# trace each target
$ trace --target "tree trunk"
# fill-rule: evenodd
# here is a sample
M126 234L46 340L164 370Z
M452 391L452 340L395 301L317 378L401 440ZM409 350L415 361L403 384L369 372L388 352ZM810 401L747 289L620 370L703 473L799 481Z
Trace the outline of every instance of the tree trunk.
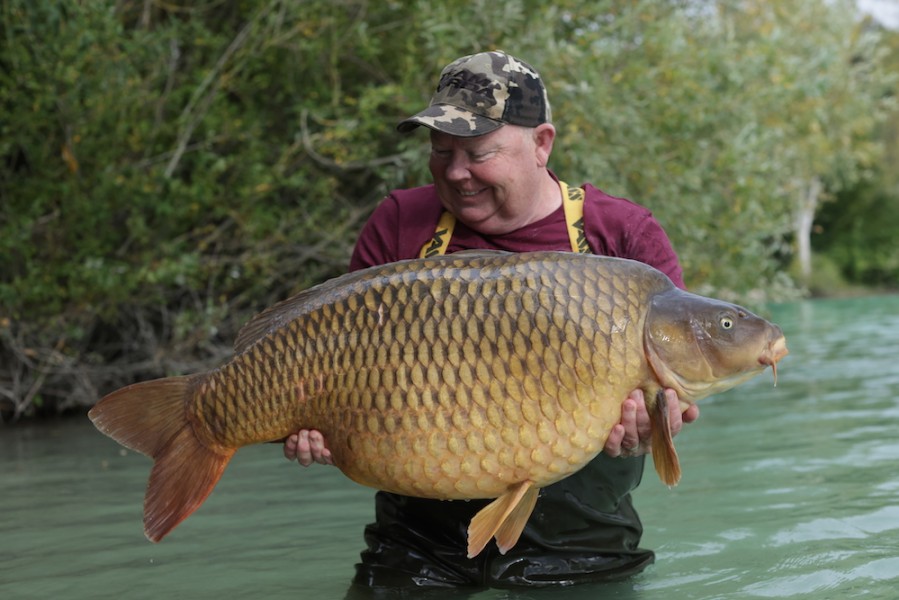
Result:
M815 176L801 186L803 192L798 201L794 221L794 233L796 238L797 250L801 276L804 284L808 282L812 273L811 254L811 233L815 215L823 189L823 185L819 177Z

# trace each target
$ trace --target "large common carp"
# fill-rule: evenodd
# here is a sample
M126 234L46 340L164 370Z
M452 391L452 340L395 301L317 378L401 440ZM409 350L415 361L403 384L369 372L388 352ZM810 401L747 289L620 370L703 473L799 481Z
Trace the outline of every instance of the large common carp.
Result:
M683 407L707 395L733 387L777 363L787 352L781 329L735 305L685 292L654 268L629 260L560 252L525 253L467 252L400 262L349 273L309 289L259 314L239 333L233 359L211 372L138 383L108 394L89 413L100 431L155 460L145 497L144 520L146 537L156 542L200 506L212 490L236 449L249 444L280 440L303 427L323 432L335 464L357 483L400 494L439 499L497 498L474 517L469 528L469 556L477 555L494 536L503 552L515 544L536 502L538 490L577 471L600 452L612 427L619 422L621 403L631 390L643 388L653 424L652 453L659 476L669 486L679 481L680 469L666 418L663 387L676 389Z

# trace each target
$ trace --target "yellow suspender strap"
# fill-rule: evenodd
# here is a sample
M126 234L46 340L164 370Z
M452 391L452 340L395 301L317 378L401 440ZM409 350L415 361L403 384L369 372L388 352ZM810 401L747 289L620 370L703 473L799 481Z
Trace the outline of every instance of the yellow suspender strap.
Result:
M433 238L422 246L419 257L424 258L445 254L449 244L456 221L454 215L448 211L444 211L439 220Z
M563 207L570 244L573 252L578 253L591 253L585 234L584 227L584 207L585 195L584 190L578 187L570 188L565 182L559 181L563 199Z
M583 219L585 194L583 190L577 187L571 188L564 182L559 181L563 199L563 209L570 243L573 252L580 253L590 253L590 249L585 236ZM455 224L455 218L449 211L444 211L439 220L433 238L423 245L418 257L425 258L445 254L449 244Z

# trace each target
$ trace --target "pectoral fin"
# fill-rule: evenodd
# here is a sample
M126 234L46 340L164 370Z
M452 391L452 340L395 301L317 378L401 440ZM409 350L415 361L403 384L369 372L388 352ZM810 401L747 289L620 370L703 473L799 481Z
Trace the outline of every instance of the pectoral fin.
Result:
M673 486L677 484L681 476L681 471L678 456L673 441L670 428L667 400L663 390L659 390L656 395L654 406L650 409L650 418L652 429L652 454L655 468L662 482L669 486Z
M468 557L473 558L483 550L492 537L496 537L498 548L503 554L514 546L521 534L534 508L538 495L538 489L533 487L533 481L524 481L509 488L507 492L485 507L474 516L468 528Z

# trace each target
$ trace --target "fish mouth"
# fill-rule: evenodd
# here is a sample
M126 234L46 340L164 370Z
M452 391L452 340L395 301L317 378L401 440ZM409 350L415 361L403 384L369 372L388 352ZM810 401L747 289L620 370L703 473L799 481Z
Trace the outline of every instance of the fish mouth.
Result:
M786 356L789 352L786 346L786 341L784 336L780 335L777 339L769 343L767 347L757 361L764 366L771 366L773 373L775 387L777 383L777 364L782 358Z

